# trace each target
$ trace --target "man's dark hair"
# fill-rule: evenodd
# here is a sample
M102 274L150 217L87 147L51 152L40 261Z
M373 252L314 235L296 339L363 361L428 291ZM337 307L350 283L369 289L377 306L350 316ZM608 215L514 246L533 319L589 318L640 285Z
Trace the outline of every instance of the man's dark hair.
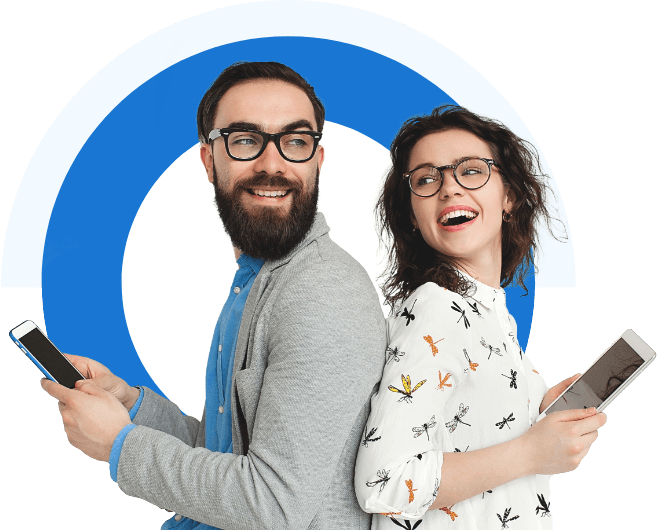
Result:
M240 83L257 79L280 80L302 89L309 98L314 110L315 118L319 133L323 130L325 115L324 106L316 95L313 87L300 75L289 67L277 62L237 62L226 68L217 78L204 95L198 107L197 118L198 135L200 142L207 143L209 134L212 130L218 104L221 99L229 89Z
M454 267L451 258L436 251L425 242L418 230L414 231L411 216L411 193L408 182L402 175L410 170L409 161L412 150L419 140L432 133L455 129L463 130L473 134L488 144L503 181L513 191L513 204L510 221L502 224L502 265L500 283L502 287L515 283L525 289L524 278L532 268L534 255L538 246L538 222L544 222L552 235L552 218L547 203L547 193L552 193L547 184L547 176L542 171L538 155L533 145L520 138L499 121L483 117L456 105L445 105L434 109L430 115L413 117L405 122L390 146L392 165L376 208L382 241L385 235L390 237L388 277L382 288L385 298L392 308L400 301L405 299L419 286L430 281L460 294L466 294L470 286Z

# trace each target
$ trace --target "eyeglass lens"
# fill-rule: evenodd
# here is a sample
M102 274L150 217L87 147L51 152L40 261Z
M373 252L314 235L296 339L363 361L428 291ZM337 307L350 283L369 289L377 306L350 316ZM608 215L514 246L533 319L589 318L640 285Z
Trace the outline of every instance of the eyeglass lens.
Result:
M490 173L489 165L481 159L469 159L460 163L456 168L454 173L462 187L469 189L476 189L484 185L488 180ZM440 189L443 180L441 172L433 166L419 168L411 173L410 178L412 189L417 195L424 196L430 196L436 193ZM448 168L443 171L448 172L452 169ZM445 176L451 178L450 174Z
M249 159L255 157L262 149L265 140L262 136L256 133L248 131L230 132L227 141L227 145L230 155L236 158L243 159ZM311 157L313 153L315 144L314 139L311 135L296 133L286 134L274 139L275 141L279 140L279 144L281 151L286 158L294 161L305 160Z

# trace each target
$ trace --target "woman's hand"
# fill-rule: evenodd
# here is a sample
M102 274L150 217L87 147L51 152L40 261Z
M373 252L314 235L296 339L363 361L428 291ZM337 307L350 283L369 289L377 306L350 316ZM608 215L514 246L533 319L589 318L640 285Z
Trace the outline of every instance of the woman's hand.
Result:
M531 427L521 438L524 449L529 459L529 468L533 473L549 475L567 472L576 469L599 434L597 429L606 423L606 415L602 413L597 413L595 408L589 409L575 409L563 411L553 412Z
M542 401L539 408L539 413L541 413L564 392L571 384L582 375L578 373L578 374L566 379L558 384L549 389Z
M68 359L89 382L104 390L114 395L124 406L129 411L137 400L141 392L137 388L131 387L122 379L116 376L107 368L103 365L91 359L74 355L64 354Z

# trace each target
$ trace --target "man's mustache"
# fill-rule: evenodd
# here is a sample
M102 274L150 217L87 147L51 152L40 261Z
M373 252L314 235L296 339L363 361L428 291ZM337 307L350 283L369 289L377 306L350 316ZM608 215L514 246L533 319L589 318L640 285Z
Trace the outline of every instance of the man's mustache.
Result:
M298 180L290 180L280 175L258 174L244 179L236 184L236 188L245 189L253 189L261 187L279 187L293 190L294 191L302 191L302 183Z

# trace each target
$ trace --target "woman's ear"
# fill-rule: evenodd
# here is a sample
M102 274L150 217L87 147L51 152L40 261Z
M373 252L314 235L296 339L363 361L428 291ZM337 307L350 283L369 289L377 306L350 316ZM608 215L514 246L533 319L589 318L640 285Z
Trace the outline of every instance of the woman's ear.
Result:
M516 195L514 191L511 186L507 185L505 190L505 194L503 204L503 211L510 213L512 212L516 205Z

